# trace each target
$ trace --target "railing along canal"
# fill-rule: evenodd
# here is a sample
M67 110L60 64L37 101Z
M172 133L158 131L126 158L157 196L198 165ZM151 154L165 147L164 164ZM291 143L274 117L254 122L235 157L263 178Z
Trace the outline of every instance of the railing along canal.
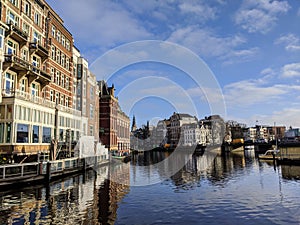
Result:
M0 181L10 178L15 178L20 177L20 178L31 175L31 176L38 175L39 173L39 163L35 162L37 163L28 163L20 164L6 165L0 166Z

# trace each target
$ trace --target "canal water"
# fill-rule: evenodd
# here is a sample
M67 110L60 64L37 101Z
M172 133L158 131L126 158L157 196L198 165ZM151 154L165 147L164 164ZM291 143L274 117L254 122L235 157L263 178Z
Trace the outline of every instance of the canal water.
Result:
M135 154L130 163L111 163L96 170L91 170L84 174L74 176L48 185L32 186L0 192L0 224L123 224L281 224L300 224L300 166L291 166L277 165L272 162L260 161L255 157L254 150L222 154L218 151L200 153L196 155L188 155L181 152L174 153L156 152ZM183 168L178 169L181 165L181 158L186 162ZM172 161L168 162L172 154L176 155ZM155 166L162 162L166 162L160 166ZM168 177L170 170L172 175Z

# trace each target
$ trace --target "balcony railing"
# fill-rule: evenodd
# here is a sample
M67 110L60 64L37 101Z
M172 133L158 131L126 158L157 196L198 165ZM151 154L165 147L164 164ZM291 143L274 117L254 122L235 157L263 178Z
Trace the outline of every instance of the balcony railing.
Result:
M72 114L76 116L81 116L81 111L76 110L72 108L61 105L56 105L56 107L58 110Z
M44 61L48 56L49 52L46 47L44 47L37 42L33 42L29 44L29 48L33 53L33 51L37 53L36 54L40 56Z
M21 30L16 24L14 24L10 21L7 25L9 26L9 30L8 30L6 35L9 36L10 36L17 41L23 44L27 43L28 35Z
M7 89L3 89L2 92L2 96L5 97L14 97L21 100L29 101L29 102L37 104L51 108L55 109L55 103L51 101L44 98L38 97L40 96L31 95L30 93L18 90Z
M27 61L26 61L15 55L9 54L8 54L4 56L4 69L8 68L9 67L13 70L17 72L24 71L28 72L28 75L35 76L37 76L37 80L41 82L41 83L45 85L51 82L51 75L50 75L45 71L42 70L35 66L34 66Z
M4 54L4 69L5 69L10 66L15 70L18 71L26 70L30 70L30 64L26 61L20 58L15 55L10 54L6 54L5 56ZM14 65L11 65L12 64Z

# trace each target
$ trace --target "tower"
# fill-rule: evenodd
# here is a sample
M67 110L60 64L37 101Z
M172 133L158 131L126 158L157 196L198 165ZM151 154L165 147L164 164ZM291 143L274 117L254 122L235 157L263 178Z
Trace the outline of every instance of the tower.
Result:
M135 115L133 115L132 125L131 129L131 133L132 132L136 131L137 127L136 124Z

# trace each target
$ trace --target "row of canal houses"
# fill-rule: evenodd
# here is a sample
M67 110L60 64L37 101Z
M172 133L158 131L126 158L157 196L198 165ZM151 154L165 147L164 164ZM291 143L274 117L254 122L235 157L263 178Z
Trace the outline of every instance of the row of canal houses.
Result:
M224 136L225 128L225 123L223 119L218 115L212 115L198 120L198 118L185 113L176 113L174 112L169 119L160 120L155 127L149 125L149 121L144 128L136 129L135 118L133 118L133 122L131 130L132 135L130 144L132 149L141 150L147 150L159 147L171 148L172 149L178 146L188 147L193 146L199 146L218 145L222 144Z
M100 139L105 146L110 149L129 149L129 132L130 122L128 117L121 111L117 98L114 94L114 87L108 87L105 81L97 81L96 76L90 71L88 62L74 45L74 39L72 35L64 25L64 21L60 17L44 0L1 0L0 5L0 111L0 155L14 158L16 160L22 160L26 157L35 156L39 154L48 154L54 145L58 149L63 147L72 149L82 136L93 136L96 143ZM122 126L122 133L118 133L117 125Z

